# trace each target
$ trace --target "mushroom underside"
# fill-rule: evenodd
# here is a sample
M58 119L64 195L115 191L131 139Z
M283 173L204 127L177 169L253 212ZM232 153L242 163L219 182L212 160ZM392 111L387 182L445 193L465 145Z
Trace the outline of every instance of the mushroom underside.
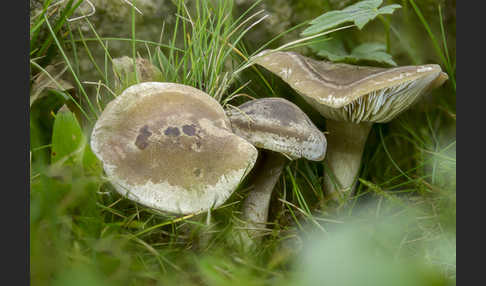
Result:
M338 121L344 121L358 124L362 122L366 122L385 123L390 121L401 113L406 110L417 101L428 87L437 78L439 72L427 75L419 80L411 80L392 86L376 90L362 96L344 106L338 108L334 108L320 103L317 99L301 94L305 101L312 105L323 117Z
M341 194L346 193L352 195L356 187L358 174L361 167L362 155L369 132L373 123L384 123L390 121L419 100L423 96L441 73L437 72L428 75L418 80L413 80L371 92L340 108L333 108L322 104L318 104L315 99L303 96L305 100L312 104L326 119L328 146L328 152L325 162L324 186L326 192L336 198Z

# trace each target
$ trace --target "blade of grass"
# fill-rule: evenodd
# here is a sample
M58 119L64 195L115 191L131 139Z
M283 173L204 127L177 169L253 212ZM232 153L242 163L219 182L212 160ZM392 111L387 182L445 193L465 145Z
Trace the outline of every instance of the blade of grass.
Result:
M97 116L96 109L95 109L88 96L84 88L79 80L77 75L74 70L67 56L64 51L53 30L46 16L44 15L46 23L57 46L59 51L63 57L75 80L81 92L84 96L91 110L95 116L96 118ZM93 119L90 117L84 112L83 113L86 117L88 121L93 122Z
M443 20L443 18L440 3L438 6L440 25L442 38L443 44L443 48L445 52L446 58L450 66L451 64L447 42L444 25ZM451 65L451 70L454 71L454 69ZM455 78L455 75L453 74L450 75Z
M415 4L414 0L409 0L409 1L416 13L424 27L429 36L432 41L433 46L437 54L446 68L447 71L450 76L451 82L453 86L454 90L456 90L456 84L450 62L446 59L442 50L439 45L437 40L435 36L432 32L430 27L417 5Z
M136 82L139 83L140 81L136 66L136 46L135 21L135 11L136 11L134 7L135 4L131 6L131 32L132 40L131 44L132 50L132 57L134 73L135 73ZM136 3L136 1L133 2Z
M411 181L413 181L413 179L408 176L398 165L394 160L388 150L385 143L382 131L382 126L378 126L380 127L378 128L380 137L381 143L386 154L392 163L399 172L405 177Z
M62 86L57 82L55 78L51 75L43 68L35 62L31 60L31 64L35 66L37 68L42 72L48 76L50 80L54 82L60 90L63 90ZM85 111L84 110L74 98L69 93L67 94L69 97L80 110L86 118L89 118ZM34 101L31 101L30 104L31 106ZM64 93L63 93L64 95L66 94Z
M81 29L78 25L78 32L80 36L81 40L81 44L82 43L88 57L91 62L95 68L95 69L98 73L103 79L105 83L109 81L108 80L105 76L105 75L96 62L96 61L92 55L92 54L88 46L87 45L86 41L84 41L84 37ZM73 65L79 69L79 65L75 65L77 64ZM77 49L73 48L74 51ZM78 73L79 75L79 70Z
M72 47L73 55L73 63L76 70L76 74L80 74L79 67L79 61L77 51L77 47L75 42L74 41L73 33L71 27L70 23L68 22L67 24L69 36L70 43Z

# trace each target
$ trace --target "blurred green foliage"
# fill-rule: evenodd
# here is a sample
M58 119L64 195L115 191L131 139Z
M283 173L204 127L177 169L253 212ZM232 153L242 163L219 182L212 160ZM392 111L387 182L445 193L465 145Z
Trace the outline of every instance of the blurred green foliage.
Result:
M341 10L333 10L325 13L314 19L309 22L310 26L305 29L301 34L303 36L308 36L322 32L326 30L329 30L347 22L353 22L360 31L367 23L380 15L392 14L397 9L401 8L401 5L395 4L380 7L383 1L381 0L362 0Z
M311 47L318 55L328 59L333 62L344 62L352 64L356 64L364 61L376 63L383 63L392 66L398 65L393 60L391 55L386 52L386 45L379 43L364 43L356 47L349 53L345 50L344 45L341 41L334 39L331 39L311 45Z
M381 285L395 285L399 286L414 285L427 285L432 286L451 285L451 281L445 278L439 270L427 263L416 253L421 250L414 249L410 251L407 244L410 229L415 227L410 215L398 215L387 217L381 216L377 217L373 212L365 211L361 209L354 214L353 220L337 228L325 238L320 234L315 235L305 243L303 254L296 262L296 269L295 278L289 285L315 286L320 285L338 285L347 286L360 285L364 286Z

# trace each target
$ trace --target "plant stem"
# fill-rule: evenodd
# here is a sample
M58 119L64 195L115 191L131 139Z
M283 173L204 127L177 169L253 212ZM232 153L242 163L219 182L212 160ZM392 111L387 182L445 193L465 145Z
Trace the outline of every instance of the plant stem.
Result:
M263 156L263 160L257 171L253 180L253 188L249 193L243 204L242 211L242 218L246 223L248 238L253 239L260 233L260 229L264 228L267 221L270 201L272 192L282 172L287 160L284 156L276 152L268 151L262 151Z
M326 122L327 131L330 133L326 135L327 143L328 143L326 157L324 161L325 166L324 181L325 192L334 199L340 197L346 193L353 194L356 185L357 179L361 164L362 155L367 138L372 126L372 122L363 122L358 124L354 123L338 121L327 119Z

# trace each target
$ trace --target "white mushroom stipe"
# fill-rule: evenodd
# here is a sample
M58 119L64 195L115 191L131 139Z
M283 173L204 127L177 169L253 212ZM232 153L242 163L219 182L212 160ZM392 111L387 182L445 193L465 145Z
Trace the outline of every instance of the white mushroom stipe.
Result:
M326 195L335 200L342 199L343 194L351 194L357 183L357 178L361 165L362 155L369 132L372 126L371 122L364 122L357 124L340 121L336 121L328 119L326 125L328 132L326 136L328 143L328 149L324 163L325 170L324 175L324 188Z
M287 161L285 157L275 152L269 151L264 153L262 165L258 172L253 179L252 187L242 205L242 220L246 223L243 227L247 230L241 233L243 242L248 246L255 240L265 233L262 230L266 229L269 212L269 207L273 190L279 179Z

